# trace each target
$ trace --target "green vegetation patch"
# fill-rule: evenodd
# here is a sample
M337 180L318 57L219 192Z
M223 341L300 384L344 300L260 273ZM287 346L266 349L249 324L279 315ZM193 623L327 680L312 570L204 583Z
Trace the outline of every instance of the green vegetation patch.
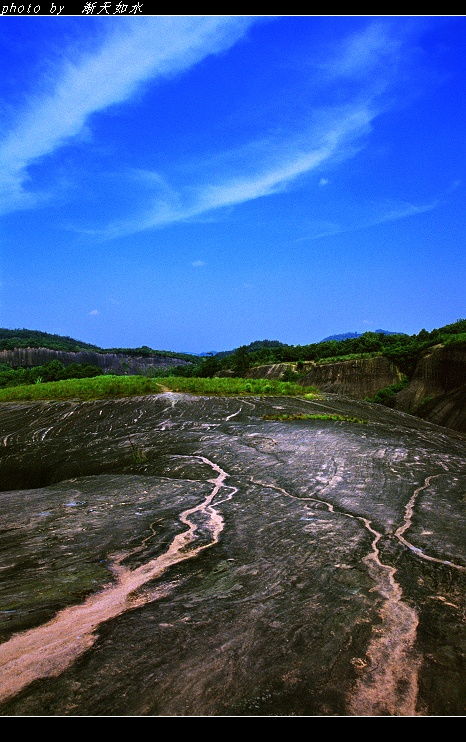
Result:
M405 388L409 384L409 379L407 376L403 376L398 383L380 389L373 397L366 397L365 401L384 405L388 407L394 407L396 400L396 394Z
M52 382L6 388L0 390L0 402L15 401L53 400L79 399L84 400L142 395L159 393L163 390L161 384L152 379L140 376L121 376L105 375L92 378L61 380Z
M294 382L288 382L279 380L214 377L210 378L198 377L174 377L161 377L159 381L166 387L175 392L205 395L238 396L249 395L262 396L306 396L306 398L315 398L319 395L316 389L307 387L305 395L303 387Z
M0 389L0 402L15 401L53 400L79 399L84 400L156 394L166 391L203 395L236 396L252 395L259 396L301 396L307 399L314 399L318 397L318 391L308 387L305 394L302 386L292 382L261 379L174 377L152 378L134 375L126 376L103 375L93 378L71 379L45 383L38 383Z
M350 416L345 416L337 414L330 414L318 413L314 414L300 413L295 413L293 414L274 414L266 415L262 418L265 420L290 421L299 420L328 420L348 422L362 424L366 424L368 420Z
M447 347L455 347L459 349L463 349L466 348L466 332L456 334L455 335L451 335L444 340L444 345Z
M23 385L29 385L37 383L56 381L74 378L88 378L103 375L103 370L91 364L83 363L84 364L72 363L65 367L59 360L54 360L44 365L40 365L30 368L21 367L17 369L12 368L6 364L0 364L0 387L7 387Z

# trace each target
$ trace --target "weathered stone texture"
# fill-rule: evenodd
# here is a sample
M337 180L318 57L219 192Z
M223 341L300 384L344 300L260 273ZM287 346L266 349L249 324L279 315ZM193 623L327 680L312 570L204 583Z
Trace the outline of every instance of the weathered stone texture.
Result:
M17 349L0 351L0 363L9 364L12 368L25 367L32 367L45 364L54 360L58 360L66 366L73 363L94 365L109 373L118 375L143 373L152 368L164 368L187 363L183 359L171 357L157 356L134 356L123 354L101 353L89 351L71 352L55 350L44 348L17 348Z
M395 395L393 405L397 409L460 432L466 432L466 353L464 349L439 345L428 349L419 361L412 379L406 387ZM345 396L354 399L363 399L373 397L382 389L398 383L404 376L394 362L384 357L350 360L333 363L304 363L306 375L297 382L304 386L313 386L324 392ZM286 370L298 371L296 364L283 363L260 366L250 369L247 375L251 378L282 378Z
M411 414L419 415L432 422L459 431L466 432L466 352L462 349L440 345L431 348L425 353L418 363L412 380L408 386L396 395L396 408Z
M319 400L279 397L208 397L167 393L127 399L0 404L0 561L1 575L0 646L0 716L292 716L463 716L466 695L464 602L466 575L464 490L466 442L462 436L394 409L342 396L322 394ZM302 418L310 413L347 416L368 422Z
M402 376L396 365L383 356L367 359L348 360L334 363L305 363L304 368L306 375L298 382L304 386L314 386L326 392L339 394L359 399L375 395L380 389L398 382ZM296 364L283 363L260 366L249 370L247 376L253 378L281 378L287 369L297 370Z

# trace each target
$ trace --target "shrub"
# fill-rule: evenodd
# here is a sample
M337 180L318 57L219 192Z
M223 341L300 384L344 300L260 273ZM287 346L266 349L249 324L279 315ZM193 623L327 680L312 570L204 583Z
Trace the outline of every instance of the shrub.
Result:
M263 419L268 420L286 421L305 420L325 420L349 422L355 423L366 424L368 420L350 416L345 416L337 414L313 413L296 413L292 414L277 414L265 415Z
M390 407L394 406L396 399L396 394L404 388L409 382L409 378L405 376L395 384L385 387L380 390L372 397L366 397L364 401L381 404Z

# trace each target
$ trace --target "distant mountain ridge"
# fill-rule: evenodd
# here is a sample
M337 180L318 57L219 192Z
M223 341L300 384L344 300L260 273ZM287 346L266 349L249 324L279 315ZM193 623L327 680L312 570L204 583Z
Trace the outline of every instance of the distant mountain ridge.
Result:
M349 333L339 334L334 335L324 338L321 342L325 342L335 340L337 341L349 339L361 337L361 336L366 333L350 332ZM389 331L381 329L378 329L374 331L373 330L374 334L395 335L406 335L406 333L399 332L393 331Z
M165 358L174 358L188 361L192 360L194 354L182 353L171 351L153 349L147 346L127 348L103 348L66 336L22 328L16 329L0 328L0 350L33 349L47 349L72 353L91 352L103 355L110 354L135 356L140 357L150 357L157 356Z

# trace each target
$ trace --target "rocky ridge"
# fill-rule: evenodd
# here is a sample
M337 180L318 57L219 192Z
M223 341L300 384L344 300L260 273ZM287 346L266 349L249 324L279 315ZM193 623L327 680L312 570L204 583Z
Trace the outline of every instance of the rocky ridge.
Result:
M105 372L117 375L134 374L145 374L150 370L164 369L178 365L184 365L188 362L181 358L161 355L143 356L115 353L100 353L86 350L75 352L56 350L45 348L17 348L13 350L0 350L0 363L9 364L12 368L40 366L56 359L66 366L73 363L82 364L88 364L99 367Z
M452 346L436 345L425 351L418 363L410 381L402 390L393 394L389 405L397 409L460 432L466 432L466 350ZM384 356L363 359L349 360L332 363L305 363L300 372L306 374L297 382L305 386L314 386L324 392L346 396L353 399L364 399L373 396L382 389L395 385L403 378L403 373L392 361ZM249 370L247 375L252 378L269 378L280 379L287 370L299 371L296 364L283 363L255 367Z

